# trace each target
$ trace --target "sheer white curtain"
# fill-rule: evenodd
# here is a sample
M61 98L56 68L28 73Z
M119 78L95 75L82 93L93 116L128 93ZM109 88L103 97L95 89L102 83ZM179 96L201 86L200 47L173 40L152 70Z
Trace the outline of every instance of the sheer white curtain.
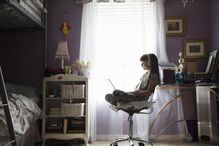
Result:
M162 0L155 2L148 2L151 0L126 0L126 3L113 3L115 2L103 3L92 2L83 5L82 28L81 34L80 59L86 60L91 62L89 85L89 96L91 120L91 134L92 140L102 140L118 138L118 135L127 134L127 115L122 112L115 112L111 110L105 100L105 94L114 91L107 80L109 78L115 83L116 88L127 91L133 90L134 86L138 83L139 79L143 72L142 68L141 68L139 59L142 54L149 53L153 53L157 54L160 61L165 62L168 60L166 56L164 27L163 20L164 22L163 5ZM148 135L146 131L147 127L146 121L148 120L146 116L139 115L142 117L133 116L136 117L134 128L138 130L133 133L144 136ZM139 122L138 118L145 118Z

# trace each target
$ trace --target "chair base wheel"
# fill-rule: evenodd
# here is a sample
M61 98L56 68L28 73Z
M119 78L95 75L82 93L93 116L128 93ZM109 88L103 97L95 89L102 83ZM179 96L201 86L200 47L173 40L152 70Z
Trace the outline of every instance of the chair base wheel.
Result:
M145 144L149 144L149 145L153 146L153 143L149 142L150 141L143 140L139 138L129 137L125 138L120 138L111 143L110 146L118 146L118 143L121 142L128 141L130 145L131 146L135 146L134 143L134 141L139 143L137 144L140 146L145 146Z
M114 143L110 144L110 146L118 146L118 144L117 143Z
M139 146L145 146L144 143L140 142L139 141Z

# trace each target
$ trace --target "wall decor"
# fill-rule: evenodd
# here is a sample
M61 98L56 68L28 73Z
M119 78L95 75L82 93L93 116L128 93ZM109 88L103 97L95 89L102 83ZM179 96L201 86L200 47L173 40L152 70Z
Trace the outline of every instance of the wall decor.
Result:
M185 17L181 16L167 16L165 19L165 25L166 35L169 36L184 35L185 35L185 27L186 29L185 22Z
M183 42L184 54L184 58L189 58L193 59L192 58L196 59L198 58L205 57L206 55L206 44L205 40L184 40Z
M198 61L193 59L194 60L187 60L186 63L186 72L191 74L195 74L195 73L199 72Z

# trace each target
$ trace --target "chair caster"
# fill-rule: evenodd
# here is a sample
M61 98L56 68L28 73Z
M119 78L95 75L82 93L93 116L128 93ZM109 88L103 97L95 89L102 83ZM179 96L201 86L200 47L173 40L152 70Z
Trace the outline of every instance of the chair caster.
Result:
M110 144L110 146L118 146L118 144L117 143L114 143Z
M140 142L139 141L139 146L144 146L144 143Z

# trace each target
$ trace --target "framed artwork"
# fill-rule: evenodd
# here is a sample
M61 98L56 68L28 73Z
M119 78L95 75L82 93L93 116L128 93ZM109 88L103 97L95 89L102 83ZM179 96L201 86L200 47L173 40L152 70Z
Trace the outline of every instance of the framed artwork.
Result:
M184 35L185 35L185 17L181 16L169 16L165 18L165 25L166 35L169 36Z
M186 72L189 73L194 74L199 71L198 64L197 60L187 60L186 63Z
M184 54L184 58L189 58L193 59L194 57L194 59L201 58L206 56L206 42L203 40L184 40L183 43Z

